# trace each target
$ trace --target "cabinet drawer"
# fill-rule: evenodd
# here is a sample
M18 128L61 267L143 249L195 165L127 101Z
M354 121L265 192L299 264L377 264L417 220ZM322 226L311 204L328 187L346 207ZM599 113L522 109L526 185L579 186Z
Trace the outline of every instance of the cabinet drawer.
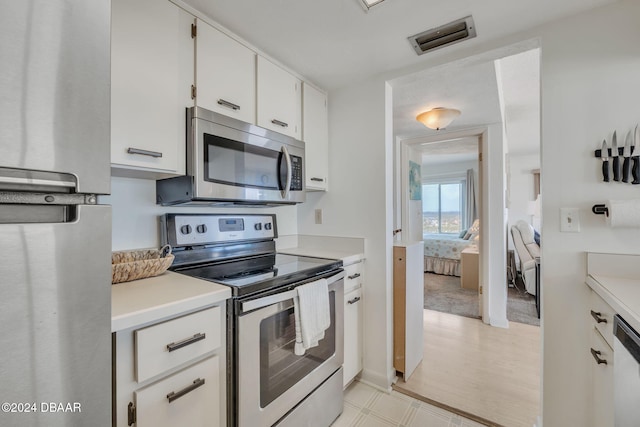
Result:
M345 294L351 290L356 289L362 285L362 276L363 272L362 265L362 262L361 262L344 267L345 274L344 281L344 290Z
M593 422L592 425L599 427L614 427L614 402L613 395L614 391L613 358L613 350L605 341L596 328L592 328L591 333L590 342L592 382L592 402L591 413ZM597 363L599 359L603 363Z
M611 307L596 293L592 291L590 299L590 317L594 325L604 338L610 347L613 347L613 317L615 313Z
M173 368L216 349L221 345L221 310L219 306L208 309L135 331L135 357L136 381L142 382L163 372Z
M135 392L137 411L136 427L193 426L220 426L220 409L218 403L220 399L220 392L219 363L218 356L214 356L151 385Z

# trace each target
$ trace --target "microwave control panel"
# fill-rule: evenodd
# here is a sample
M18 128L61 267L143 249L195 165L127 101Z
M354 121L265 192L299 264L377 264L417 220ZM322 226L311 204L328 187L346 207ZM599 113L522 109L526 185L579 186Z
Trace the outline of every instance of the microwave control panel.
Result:
M290 191L303 191L303 183L304 179L303 174L303 165L302 158L298 156L292 155L289 157L291 158L292 176L290 187Z

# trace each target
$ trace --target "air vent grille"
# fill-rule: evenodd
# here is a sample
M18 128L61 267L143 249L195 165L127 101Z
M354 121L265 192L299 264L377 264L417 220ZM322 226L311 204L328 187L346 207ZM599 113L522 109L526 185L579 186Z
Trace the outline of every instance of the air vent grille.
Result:
M445 25L422 32L408 38L414 49L418 55L462 41L477 36L472 16L467 17L454 21Z

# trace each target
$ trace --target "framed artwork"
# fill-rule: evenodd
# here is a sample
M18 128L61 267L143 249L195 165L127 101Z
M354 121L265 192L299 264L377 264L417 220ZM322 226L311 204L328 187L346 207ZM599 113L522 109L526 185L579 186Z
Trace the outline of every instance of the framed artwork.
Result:
M410 200L421 200L421 193L422 195L421 186L421 170L420 165L415 162L409 161L409 192Z

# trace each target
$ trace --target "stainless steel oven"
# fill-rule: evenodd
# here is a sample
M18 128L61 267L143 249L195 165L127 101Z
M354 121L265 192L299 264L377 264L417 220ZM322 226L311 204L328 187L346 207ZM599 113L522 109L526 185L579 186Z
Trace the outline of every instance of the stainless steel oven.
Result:
M304 143L288 136L197 107L187 109L186 176L170 178L157 181L156 190L157 203L164 205L232 204L251 205L278 205L305 202L304 160L305 154Z
M343 328L336 325L343 325L343 271L329 276L331 325L317 347L307 350L302 357L294 354L295 330L293 299L297 294L295 289L268 296L237 302L238 378L238 426L256 427L273 425L301 402L301 397L311 396L313 391L335 374L336 378L324 387L333 388L330 400L323 400L311 410L306 410L303 418L313 422L313 426L329 426L342 411L342 373L341 368L343 361ZM283 420L280 425L305 425L296 423L288 424ZM338 387L334 387L334 381L338 382Z
M175 259L171 269L176 272L226 285L232 289L232 296L227 305L227 323L228 365L227 374L229 427L266 427L276 425L280 427L328 427L342 411L343 316L343 277L342 261L338 260L280 254L275 251L276 215L252 214L167 214L161 217L163 242L172 245ZM328 286L330 325L318 345L309 349L301 356L295 355L295 322L293 298L297 296L296 287L325 278Z

